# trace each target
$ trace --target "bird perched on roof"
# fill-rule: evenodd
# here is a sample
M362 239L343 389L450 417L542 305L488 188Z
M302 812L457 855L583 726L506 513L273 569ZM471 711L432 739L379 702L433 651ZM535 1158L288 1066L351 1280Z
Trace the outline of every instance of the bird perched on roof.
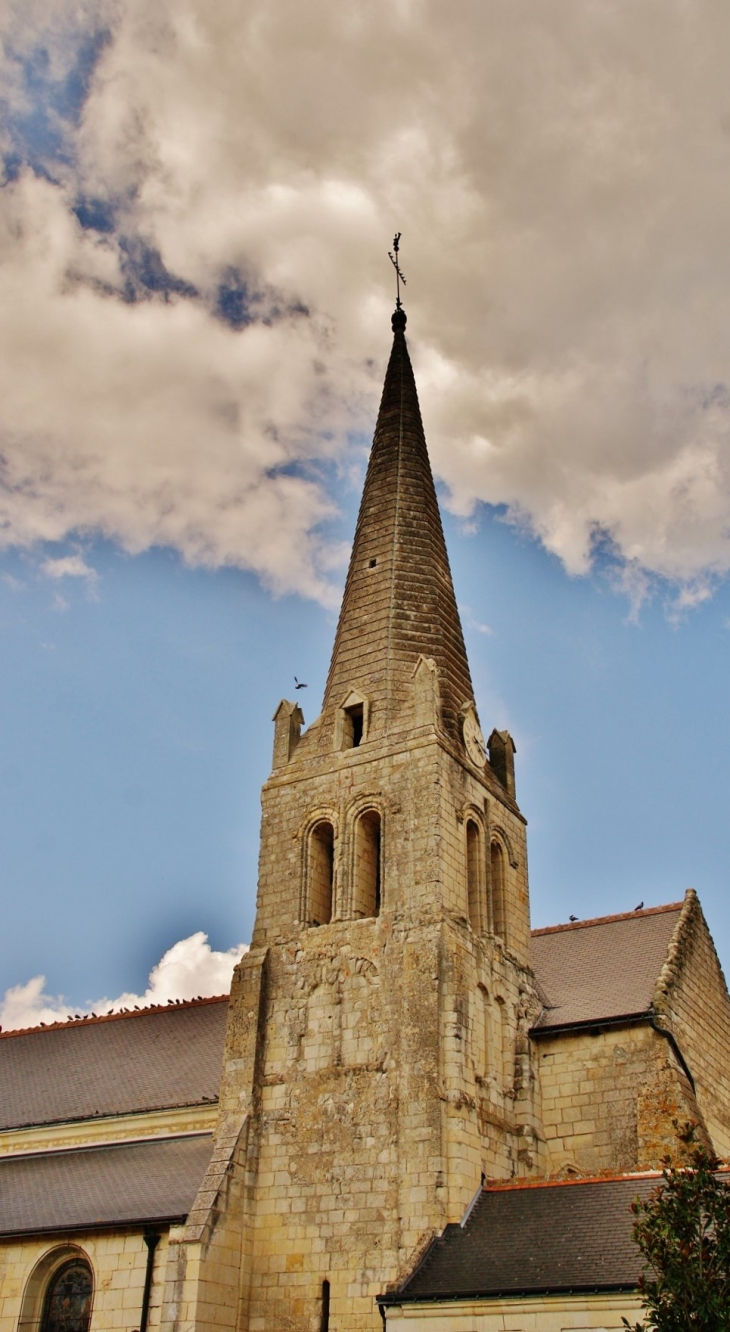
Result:
M578 917L574 915L570 915L568 920L572 923L574 923L579 919Z
M295 684L295 689L299 689L308 687L307 683L299 682L296 676L294 676Z
M643 899L634 909L635 911L639 911L643 909L644 908L644 904Z

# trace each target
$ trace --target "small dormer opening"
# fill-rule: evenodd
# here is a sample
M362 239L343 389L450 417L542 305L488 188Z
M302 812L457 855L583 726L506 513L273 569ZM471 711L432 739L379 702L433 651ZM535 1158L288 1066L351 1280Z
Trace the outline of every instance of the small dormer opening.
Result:
M335 750L342 751L360 747L369 737L369 703L365 695L358 688L353 688L344 696L336 715L333 737Z
M358 703L344 709L345 717L343 731L343 748L354 748L359 747L363 739L364 721L364 708L362 703Z
M368 564L368 568L372 569L372 568L376 567L377 563L377 558L371 558Z

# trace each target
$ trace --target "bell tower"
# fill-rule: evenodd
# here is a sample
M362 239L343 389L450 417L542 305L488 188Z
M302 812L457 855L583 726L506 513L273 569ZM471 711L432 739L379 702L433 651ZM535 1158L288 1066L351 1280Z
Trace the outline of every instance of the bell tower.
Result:
M240 1231L238 1328L295 1332L379 1328L374 1297L404 1273L433 1232L462 1217L483 1177L507 1179L536 1169L540 1145L527 1031L539 1007L531 974L525 824L515 801L513 743L507 732L494 731L486 747L477 712L405 334L405 311L393 313L393 340L321 714L306 730L298 706L282 700L275 714L273 770L264 788L257 915L251 950L237 969L232 992L220 1123L246 1119L239 1164L241 1188L230 1195Z

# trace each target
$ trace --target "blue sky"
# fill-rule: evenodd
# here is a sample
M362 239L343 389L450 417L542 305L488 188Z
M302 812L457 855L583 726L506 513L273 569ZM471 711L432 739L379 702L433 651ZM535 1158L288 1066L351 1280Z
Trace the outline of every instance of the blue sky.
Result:
M391 235L401 229L409 337L484 728L508 726L517 739L518 794L528 820L535 924L673 900L694 885L727 963L727 672L730 552L730 268L730 97L726 77L727 11L714 0L632 0L615 5L467 0L448 12L434 0L352 6L289 0L28 0L0 17L0 572L3 900L0 994L17 986L12 1018L128 994L163 996L183 984L174 967L191 962L186 986L219 986L253 923L259 788L269 768L272 710L300 677L309 719L318 710L391 331Z

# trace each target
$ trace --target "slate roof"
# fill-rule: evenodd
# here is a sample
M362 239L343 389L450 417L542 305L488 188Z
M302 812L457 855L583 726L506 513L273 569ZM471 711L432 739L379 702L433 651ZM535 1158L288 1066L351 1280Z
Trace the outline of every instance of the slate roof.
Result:
M228 1002L226 997L118 1015L0 1035L0 1129L4 1129L197 1104L218 1099Z
M650 1009L657 979L665 959L672 934L677 924L683 903L677 903L647 910L532 931L533 964L538 984L549 1002L535 1026L537 1031L573 1024L646 1013Z
M65 1231L141 1223L183 1220L189 1212L211 1156L212 1134L198 1135L27 1155L15 1155L0 1159L0 1235Z
M322 709L323 722L329 722L355 680L371 702L370 739L379 738L412 694L412 674L420 654L435 660L438 669L444 728L461 744L458 716L462 704L474 695L411 362L405 337L406 313L398 310L392 317L393 339L363 492Z
M465 1225L452 1224L431 1244L418 1268L397 1292L380 1300L392 1304L486 1296L635 1289L643 1264L631 1236L633 1217L629 1207L636 1196L647 1197L662 1180L656 1174L586 1181L548 1182L518 1186L486 1186Z

